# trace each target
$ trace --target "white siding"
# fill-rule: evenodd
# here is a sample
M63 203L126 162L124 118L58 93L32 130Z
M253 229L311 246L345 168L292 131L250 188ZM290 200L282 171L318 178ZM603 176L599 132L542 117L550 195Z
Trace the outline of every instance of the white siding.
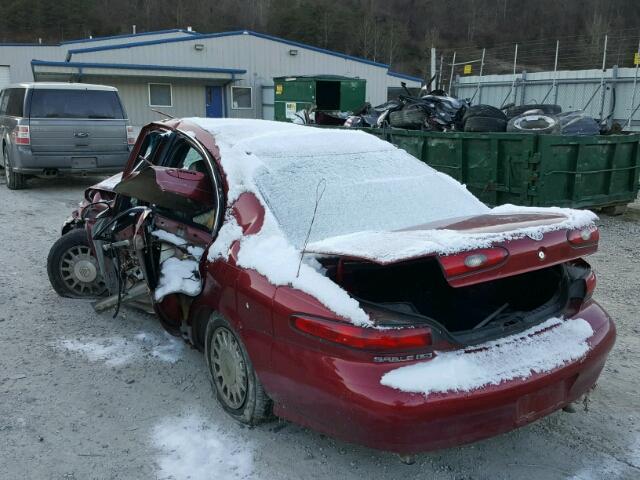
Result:
M306 75L329 74L363 78L367 79L367 101L376 104L386 101L386 91L388 83L387 67L373 65L309 49L251 35L234 35L221 37L203 38L196 37L191 40L93 52L74 54L71 61L89 61L109 63L139 63L163 65L214 67L247 69L247 73L241 76L235 84L253 86L258 90L264 85L273 85L273 77L292 75ZM228 110L232 116L259 117L258 107L254 105L252 111L245 110L241 112ZM195 51L194 44L204 44L204 51ZM296 56L288 54L291 49L298 51Z
M82 79L87 83L96 83L114 86L118 89L120 97L126 109L131 124L135 126L142 126L152 121L162 119L162 116L152 111L149 105L148 92L148 82L144 79L140 79L116 77L87 77ZM189 82L182 79L178 80L169 78L160 80L154 78L152 82L170 83L172 87L173 107L158 107L157 109L174 117L205 116L205 84L200 81Z
M35 59L53 61L64 61L65 51L58 46L39 46L35 45L31 46L27 45L23 46L5 45L0 45L0 65L11 65L11 83L26 82L34 81L31 68L31 60Z
M6 66L0 65L0 90L10 83L11 83L10 76L10 66Z

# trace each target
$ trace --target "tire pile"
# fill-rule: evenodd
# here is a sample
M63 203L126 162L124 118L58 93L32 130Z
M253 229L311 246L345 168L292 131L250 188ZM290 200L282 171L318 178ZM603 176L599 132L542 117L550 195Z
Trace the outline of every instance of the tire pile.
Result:
M589 135L599 135L601 126L592 118L579 111L562 113L560 105L552 104L529 104L531 105L512 106L504 109L500 109L487 105L477 105L468 107L462 121L464 132L505 132L550 134Z

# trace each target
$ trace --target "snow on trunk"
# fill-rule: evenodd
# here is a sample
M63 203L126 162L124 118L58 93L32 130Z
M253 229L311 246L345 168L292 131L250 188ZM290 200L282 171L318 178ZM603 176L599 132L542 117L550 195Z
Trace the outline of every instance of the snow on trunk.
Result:
M382 376L381 384L402 391L427 395L452 391L464 392L516 379L525 379L534 374L548 372L583 357L589 350L588 338L594 333L590 324L582 319L563 320L558 318L552 318L521 333L472 347L471 351L460 350L448 352L435 352L435 357L431 360L395 369Z

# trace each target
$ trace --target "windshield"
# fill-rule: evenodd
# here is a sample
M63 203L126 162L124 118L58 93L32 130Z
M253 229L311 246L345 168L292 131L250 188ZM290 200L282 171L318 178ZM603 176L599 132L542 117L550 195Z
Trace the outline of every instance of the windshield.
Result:
M404 151L390 146L371 152L318 155L302 153L294 157L280 155L269 158L256 174L255 181L267 204L290 241L299 248L303 246L313 214L318 184L326 179L326 188L319 204L310 237L311 242L334 236L363 231L384 231L397 230L448 218L486 213L490 210L457 182L447 175L437 172Z
M124 119L124 113L116 91L96 90L52 89L34 89L31 99L31 118L72 118L95 119Z

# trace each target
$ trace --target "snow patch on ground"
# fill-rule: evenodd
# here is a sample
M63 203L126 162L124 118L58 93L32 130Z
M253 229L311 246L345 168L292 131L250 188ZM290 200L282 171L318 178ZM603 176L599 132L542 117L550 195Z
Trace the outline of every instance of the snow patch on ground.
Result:
M80 354L91 362L102 362L110 366L121 366L137 360L145 356L151 356L168 363L176 363L181 357L184 350L184 343L168 334L160 335L140 332L131 339L117 336L111 337L86 337L78 339L63 339L56 343L55 348Z
M154 444L162 453L156 458L160 470L157 478L177 480L223 480L251 478L253 470L253 445L245 440L230 432L226 432L197 415L192 414L184 418L171 418L165 420L154 428L152 440Z
M196 296L201 292L202 286L199 271L199 265L197 261L189 259L180 259L176 257L170 257L161 263L161 275L157 287L154 292L155 299L159 302L167 295L173 293L181 293L191 296Z
M552 318L519 334L475 346L467 351L436 352L436 356L432 360L395 369L382 376L381 384L406 392L428 394L437 392L460 391L469 391L489 385L497 385L504 381L527 378L535 373L548 372L565 364L582 358L589 350L587 339L593 335L593 330L588 322L582 319L563 320L558 318Z

